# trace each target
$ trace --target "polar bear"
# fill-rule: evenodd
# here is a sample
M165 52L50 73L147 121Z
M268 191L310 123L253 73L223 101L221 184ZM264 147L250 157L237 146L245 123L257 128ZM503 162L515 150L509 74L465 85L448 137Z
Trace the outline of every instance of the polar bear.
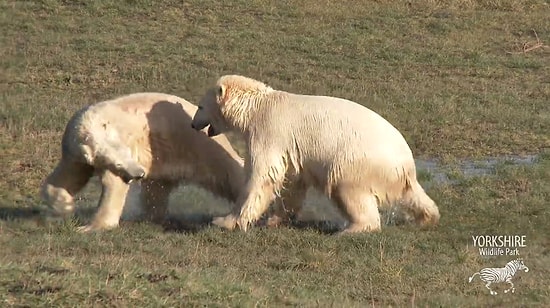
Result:
M47 176L41 188L41 195L56 216L65 216L74 213L74 195L82 189L94 174L101 178L102 191L97 212L91 223L78 229L83 232L110 229L118 226L131 181L143 179L131 185L140 184L140 195L148 219L161 223L166 212L169 194L181 181L196 184L234 203L244 184L243 160L234 150L226 137L221 134L212 140L205 132L195 130L190 127L191 117L198 110L196 106L177 96L159 93L136 93L88 106L76 112L66 126L62 140L62 154L59 162L51 174Z
M283 192L283 207L277 207L275 215L283 219L287 210L294 213L301 208L307 187L312 186L320 190L335 203L349 223L340 233L347 233L379 231L381 227L378 206L399 200L420 225L437 224L440 216L438 207L418 183L413 155L402 134L384 118L367 108L349 100L334 97L302 95L276 90L259 81L238 75L227 75L222 77L208 90L200 101L199 108L192 121L193 128L200 130L210 124L209 133L211 137L229 130L240 132L247 142L247 154L245 161L246 184L235 211L227 216L216 218L213 223L229 229L239 226L244 231L265 212L272 200Z

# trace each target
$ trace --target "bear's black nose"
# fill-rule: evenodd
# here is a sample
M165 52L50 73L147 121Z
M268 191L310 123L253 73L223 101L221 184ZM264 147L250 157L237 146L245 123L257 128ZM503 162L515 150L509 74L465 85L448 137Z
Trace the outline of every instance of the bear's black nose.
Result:
M122 179L126 184L130 184L133 180L134 182L134 178L128 175L124 175L123 177L122 175Z
M194 129L196 129L194 124L192 123L191 122L191 127Z

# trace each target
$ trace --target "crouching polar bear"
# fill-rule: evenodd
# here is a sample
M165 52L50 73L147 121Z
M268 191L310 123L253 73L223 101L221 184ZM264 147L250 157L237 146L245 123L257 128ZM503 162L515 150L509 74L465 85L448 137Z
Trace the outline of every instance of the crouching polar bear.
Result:
M378 205L398 201L412 214L418 224L425 225L436 224L440 216L438 207L417 182L415 164L411 150L401 133L381 116L367 108L351 101L333 97L301 95L275 90L261 82L239 75L227 75L220 78L215 86L209 89L200 101L199 108L192 121L192 126L199 130L210 124L209 137L231 129L242 133L247 142L248 153L244 165L247 182L234 212L225 217L215 218L214 223L230 230L238 226L244 231L266 211L271 201L283 191L282 206L277 206L272 219L283 221L288 218L288 213L296 213L301 207L308 187L313 186L322 191L334 201L349 223L342 233L378 231L381 227Z
M74 195L82 189L94 174L101 178L102 191L97 212L90 224L79 229L83 232L114 228L118 225L129 189L128 183L140 179L131 185L138 185L139 197L143 203L146 218L159 223L164 219L170 192L181 182L198 184L217 195L235 202L244 183L243 159L236 153L225 136L221 135L214 139L208 137L206 133L197 131L190 127L191 117L198 110L196 106L177 96L158 93L137 93L90 105L76 112L67 124L62 140L62 156L54 170L45 180L41 189L42 196L56 215L65 216L74 213Z

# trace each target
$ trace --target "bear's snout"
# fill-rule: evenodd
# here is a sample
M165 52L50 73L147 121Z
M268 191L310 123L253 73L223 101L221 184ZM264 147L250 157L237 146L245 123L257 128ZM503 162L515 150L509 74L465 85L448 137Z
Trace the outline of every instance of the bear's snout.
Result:
M143 179L145 175L145 171L141 168L135 168L132 170L128 170L122 173L121 176L122 180L127 184L130 184L132 181L137 180Z
M195 115L191 122L191 128L193 128L195 130L200 131L210 124L206 121L201 120Z

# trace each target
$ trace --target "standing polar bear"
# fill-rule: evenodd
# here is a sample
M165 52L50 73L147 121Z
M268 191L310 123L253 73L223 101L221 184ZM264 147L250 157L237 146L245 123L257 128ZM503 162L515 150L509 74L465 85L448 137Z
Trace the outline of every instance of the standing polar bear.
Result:
M245 159L245 170L247 182L235 212L225 217L216 218L213 223L229 229L239 226L244 231L266 211L271 201L283 191L282 206L275 207L275 218L287 219L288 213L294 213L300 209L308 187L313 186L322 191L334 201L349 223L342 233L379 231L381 227L380 216L378 209L379 204L398 201L411 212L417 223L424 225L436 224L440 216L437 206L417 182L415 164L411 150L401 133L381 116L367 108L351 101L333 97L301 95L275 90L261 82L239 75L227 75L220 78L215 86L209 89L201 100L191 125L196 129L202 129L210 124L209 137L231 129L241 132L247 141L248 155Z
M177 96L159 93L138 93L91 105L76 112L67 124L62 140L62 156L58 164L42 185L41 194L51 209L58 215L68 215L74 212L74 195L82 189L93 175L101 177L102 191L97 212L91 223L78 229L83 232L113 228L118 226L129 188L128 184L134 180L143 179L138 183L132 183L141 185L140 196L149 219L156 222L161 222L166 212L170 192L181 182L198 184L217 195L235 202L244 184L243 159L236 153L225 136L221 135L213 139L203 132L196 131L190 127L191 117L198 110L196 106Z

